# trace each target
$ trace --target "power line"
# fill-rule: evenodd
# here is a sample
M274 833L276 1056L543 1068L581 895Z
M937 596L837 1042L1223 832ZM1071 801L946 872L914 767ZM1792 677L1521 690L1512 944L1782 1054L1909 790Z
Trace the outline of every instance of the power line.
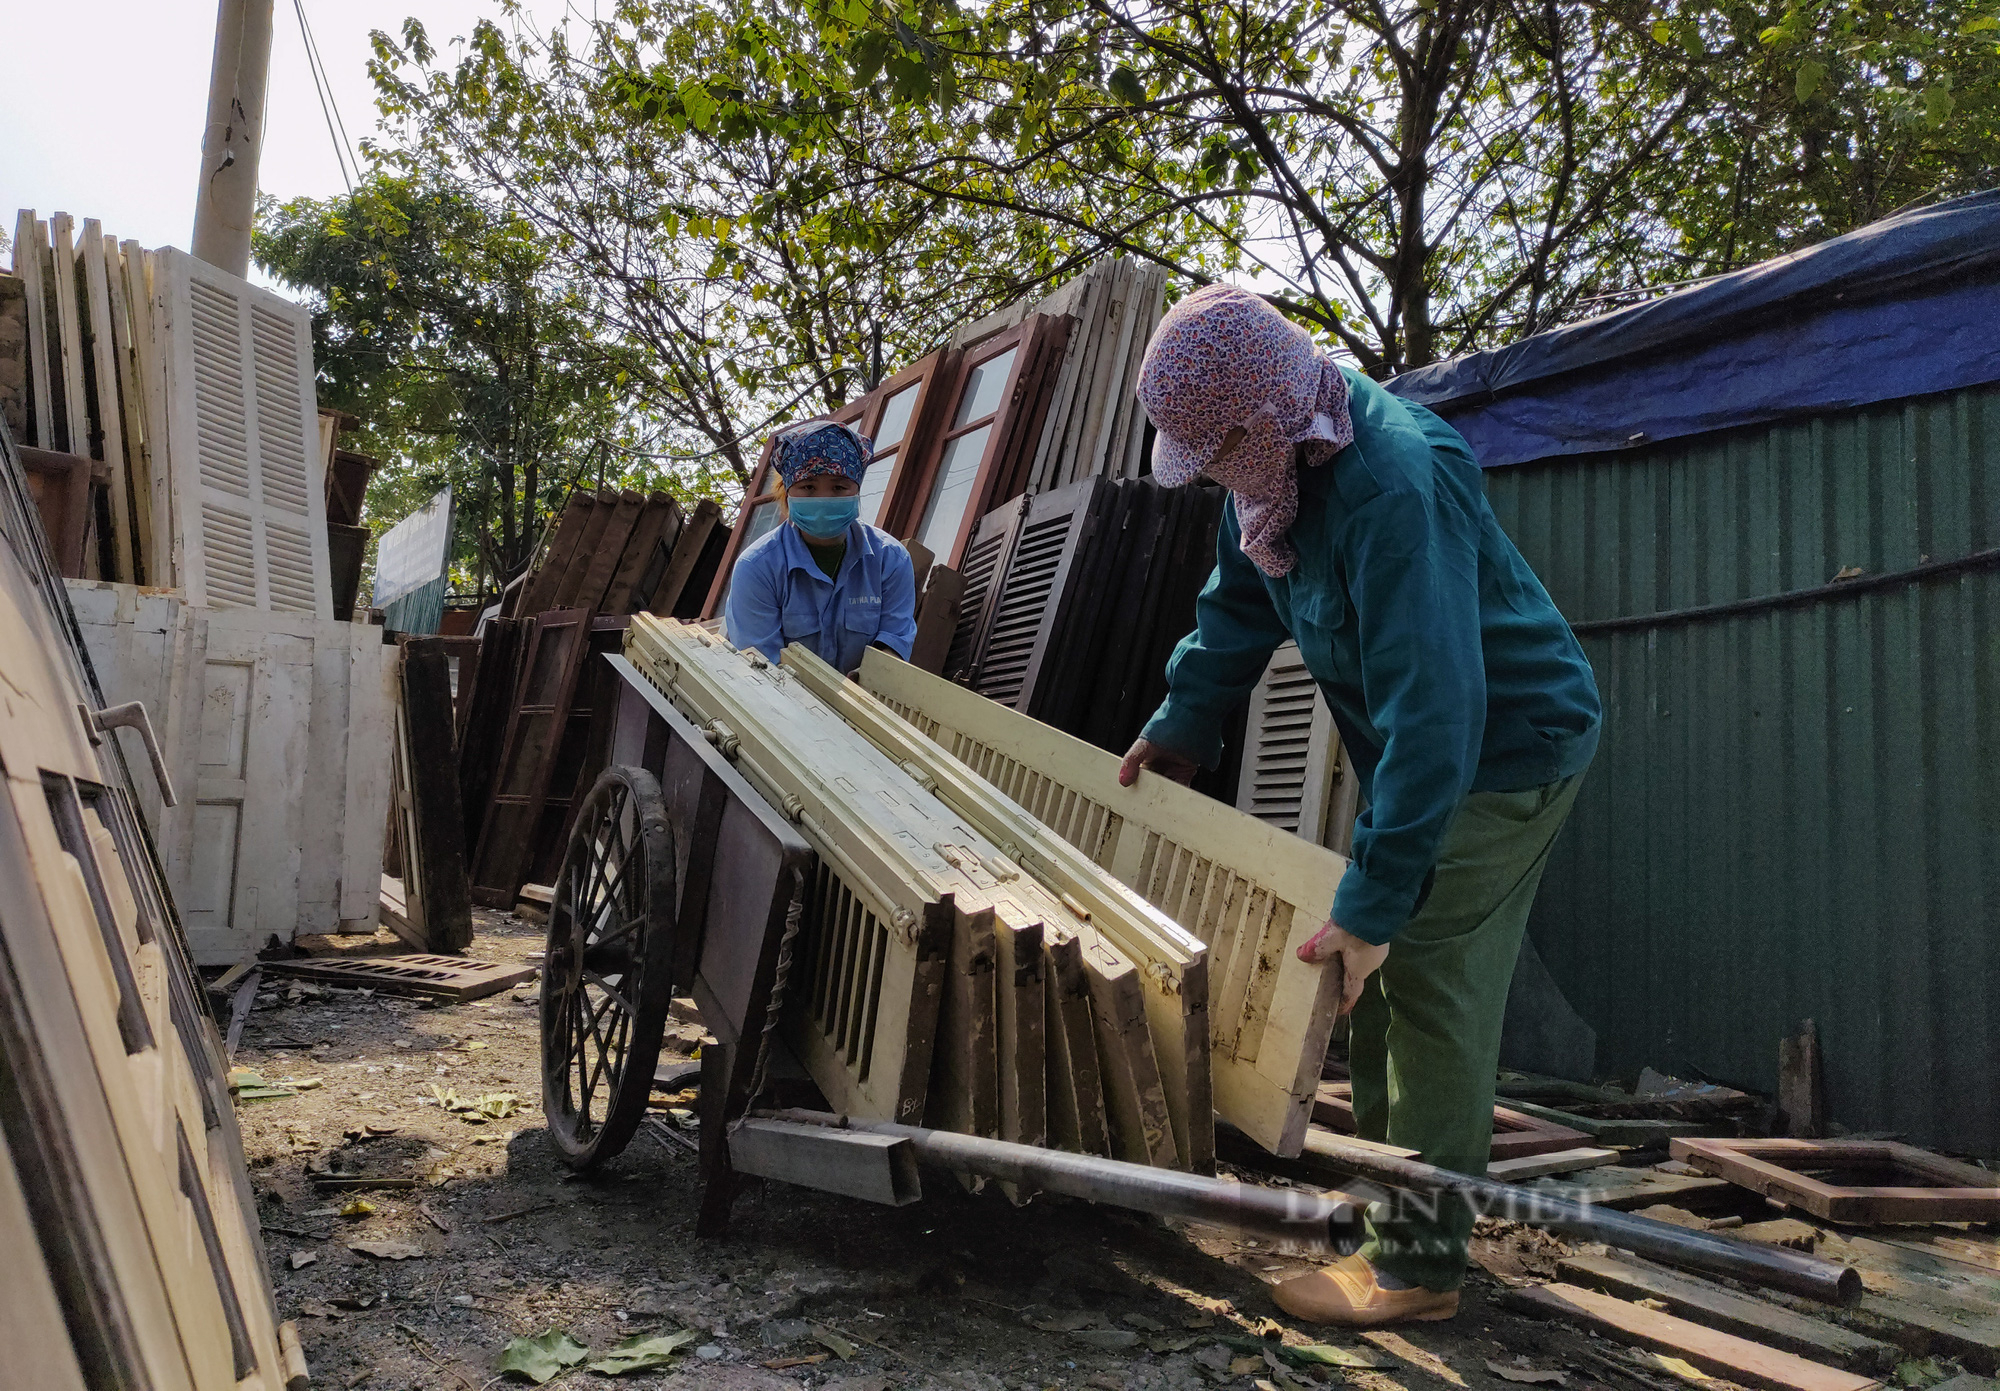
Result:
M358 163L325 72L325 66L305 13L302 0L293 0L309 68L341 173L351 196L360 172Z

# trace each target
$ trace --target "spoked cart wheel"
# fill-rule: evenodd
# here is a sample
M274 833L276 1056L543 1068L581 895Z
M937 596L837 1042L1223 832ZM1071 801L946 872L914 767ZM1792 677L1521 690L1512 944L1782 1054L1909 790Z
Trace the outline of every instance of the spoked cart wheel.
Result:
M541 996L543 1106L551 1137L568 1165L582 1171L610 1159L627 1145L645 1113L673 989L672 970L675 917L675 842L657 779L642 768L614 765L600 776L578 813L552 897Z

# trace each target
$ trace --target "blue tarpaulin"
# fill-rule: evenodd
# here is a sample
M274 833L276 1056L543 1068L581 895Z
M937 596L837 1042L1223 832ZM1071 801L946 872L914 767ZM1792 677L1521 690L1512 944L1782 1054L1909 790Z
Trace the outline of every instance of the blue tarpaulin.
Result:
M1529 337L1509 346L1413 370L1390 381L1387 389L1436 410L1464 434L1483 466L1492 467L1563 455L1600 452L1772 420L2000 381L2000 191L1991 191L1891 217L1817 246L1591 320Z

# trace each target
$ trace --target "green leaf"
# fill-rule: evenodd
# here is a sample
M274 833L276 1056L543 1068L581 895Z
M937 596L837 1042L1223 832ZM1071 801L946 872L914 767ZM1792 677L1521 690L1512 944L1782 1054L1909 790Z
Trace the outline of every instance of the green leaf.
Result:
M1807 59L1801 63L1797 71L1795 82L1795 92L1797 101L1804 104L1819 88L1827 73L1827 69L1824 64L1812 59Z
M2000 17L1989 15L1974 18L1966 22L1958 32L1960 36L1967 36L1986 31L2000 30Z
M1651 27L1651 35L1656 42L1666 44L1672 41L1672 31L1669 25L1663 21L1656 21Z
M815 1340L835 1353L843 1360L850 1360L859 1354L859 1349L853 1342L823 1326L815 1324L812 1328L812 1335Z
M1932 126L1940 126L1949 118L1955 108L1956 102L1947 82L1940 81L1925 89L1922 95L1926 116Z
M680 1348L695 1340L698 1335L691 1329L664 1335L638 1335L620 1342L602 1358L588 1363L587 1370L604 1375L614 1376L636 1371L651 1370L669 1365Z
M565 1330L551 1328L536 1338L517 1337L508 1343L501 1354L499 1369L504 1374L517 1374L539 1384L545 1383L563 1371L585 1360L589 1355L588 1349L574 1341Z
M705 130L720 104L702 84L691 79L680 86L679 93L684 109L690 122L696 130Z
M1145 90L1136 73L1128 66L1120 65L1114 69L1109 78L1107 86L1111 95L1128 105L1140 105L1145 99Z
M850 50L850 62L856 87L865 87L874 82L881 72L889 54L890 38L886 33L868 32L857 37Z

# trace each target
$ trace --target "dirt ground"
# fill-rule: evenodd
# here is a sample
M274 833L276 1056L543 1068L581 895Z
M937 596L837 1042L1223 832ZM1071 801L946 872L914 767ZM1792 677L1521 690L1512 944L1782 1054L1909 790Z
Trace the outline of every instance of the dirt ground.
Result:
M692 1148L642 1133L600 1176L574 1179L552 1153L540 1112L536 985L470 1004L437 1006L361 992L267 988L249 1019L236 1062L274 1084L319 1081L293 1096L239 1104L281 1318L296 1319L318 1389L474 1388L500 1383L499 1358L509 1340L559 1328L597 1355L632 1335L697 1331L670 1369L623 1376L624 1385L707 1391L1073 1391L1304 1391L1319 1384L1388 1391L1540 1384L1659 1388L1675 1384L1640 1354L1495 1307L1499 1284L1475 1269L1456 1320L1356 1338L1291 1323L1270 1300L1265 1283L1300 1266L1215 1233L1046 1197L1016 1209L994 1188L975 1196L927 1174L923 1202L896 1210L776 1184L754 1185L739 1198L728 1238L698 1243L691 1234L700 1190ZM543 947L540 929L503 914L479 913L473 957L524 962ZM416 1178L413 1190L321 1194L307 1174L332 1149L336 1171ZM1292 1368L1241 1339L1341 1348L1369 1366ZM1532 1270L1559 1248L1535 1233L1513 1232L1486 1239ZM500 1119L468 1119L439 1105L437 1090L467 1103L512 1093L521 1109ZM579 1366L551 1385L613 1385ZM351 1250L352 1243L384 1243L399 1259ZM373 1210L342 1214L357 1197Z

